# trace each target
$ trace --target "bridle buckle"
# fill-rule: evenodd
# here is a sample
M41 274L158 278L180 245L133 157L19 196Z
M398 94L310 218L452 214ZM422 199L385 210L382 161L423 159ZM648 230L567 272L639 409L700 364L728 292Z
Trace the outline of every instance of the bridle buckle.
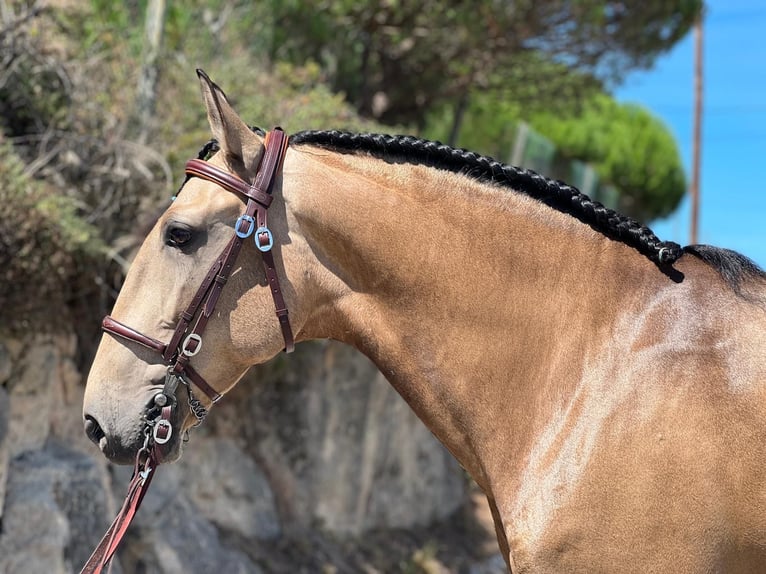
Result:
M202 339L200 335L195 333L190 333L184 340L181 346L181 354L187 357L193 357L201 350L202 346Z
M235 232L238 237L244 239L250 236L253 232L256 226L254 217L248 214L244 214L239 216L235 224ZM242 231L242 224L247 223L247 227L246 231Z
M155 443L161 445L166 444L172 436L173 432L172 424L168 420L161 418L154 423L152 434Z
M265 253L271 250L274 244L274 238L272 233L268 227L262 226L255 231L255 243L258 250ZM263 238L265 241L261 242Z

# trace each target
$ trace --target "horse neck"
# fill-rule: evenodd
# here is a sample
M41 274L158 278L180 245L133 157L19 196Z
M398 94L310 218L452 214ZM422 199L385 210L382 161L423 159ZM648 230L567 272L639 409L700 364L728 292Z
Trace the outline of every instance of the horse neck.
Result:
M573 385L592 339L609 324L652 265L626 247L605 238L578 221L525 196L480 183L463 176L420 166L388 163L364 157L336 154L313 149L305 156L301 150L286 169L286 199L315 257L315 286L325 297L303 329L304 338L332 338L351 344L371 358L420 417L481 484L503 469L489 467L502 462L489 454L502 439L503 462L523 453L538 418L546 419L546 394L565 395ZM641 263L629 273L614 271L627 252Z

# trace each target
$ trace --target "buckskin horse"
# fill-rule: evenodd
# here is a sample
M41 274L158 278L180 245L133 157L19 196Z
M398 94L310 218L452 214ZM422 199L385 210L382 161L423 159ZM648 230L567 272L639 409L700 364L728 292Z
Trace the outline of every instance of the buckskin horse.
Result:
M231 107L221 89L198 71L210 126L215 140L186 168L187 182L143 243L122 288L88 378L84 404L85 430L111 461L141 465L178 458L182 435L253 365L264 362L301 341L326 337L352 345L371 359L422 420L461 463L487 495L502 553L511 572L764 572L766 562L766 275L745 257L725 249L661 242L648 228L592 201L572 187L467 151L409 137L325 131L300 132L288 141L281 131L252 131Z

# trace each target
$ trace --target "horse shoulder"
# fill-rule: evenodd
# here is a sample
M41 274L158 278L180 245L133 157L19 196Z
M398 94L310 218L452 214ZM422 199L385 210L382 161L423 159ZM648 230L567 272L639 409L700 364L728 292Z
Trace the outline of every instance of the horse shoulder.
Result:
M752 571L766 556L766 448L766 352L766 311L760 306L737 295L702 269L698 280L692 264L687 285L662 288L617 321L601 349L590 357L569 398L541 431L526 460L521 487L507 507L504 523L516 572L670 571L683 572L713 571L725 563L727 571Z

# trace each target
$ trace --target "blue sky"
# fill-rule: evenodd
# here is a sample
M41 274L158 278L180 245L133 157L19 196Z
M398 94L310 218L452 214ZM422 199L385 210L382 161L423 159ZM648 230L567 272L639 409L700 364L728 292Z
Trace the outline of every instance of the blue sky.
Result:
M708 0L704 29L704 97L699 242L737 250L753 259L766 269L766 2L762 0ZM665 122L676 138L687 175L691 174L693 94L694 39L691 33L669 53L657 61L653 70L633 73L615 93L619 100L641 104ZM672 216L665 220L652 222L651 226L660 238L689 244L690 211L688 196Z

